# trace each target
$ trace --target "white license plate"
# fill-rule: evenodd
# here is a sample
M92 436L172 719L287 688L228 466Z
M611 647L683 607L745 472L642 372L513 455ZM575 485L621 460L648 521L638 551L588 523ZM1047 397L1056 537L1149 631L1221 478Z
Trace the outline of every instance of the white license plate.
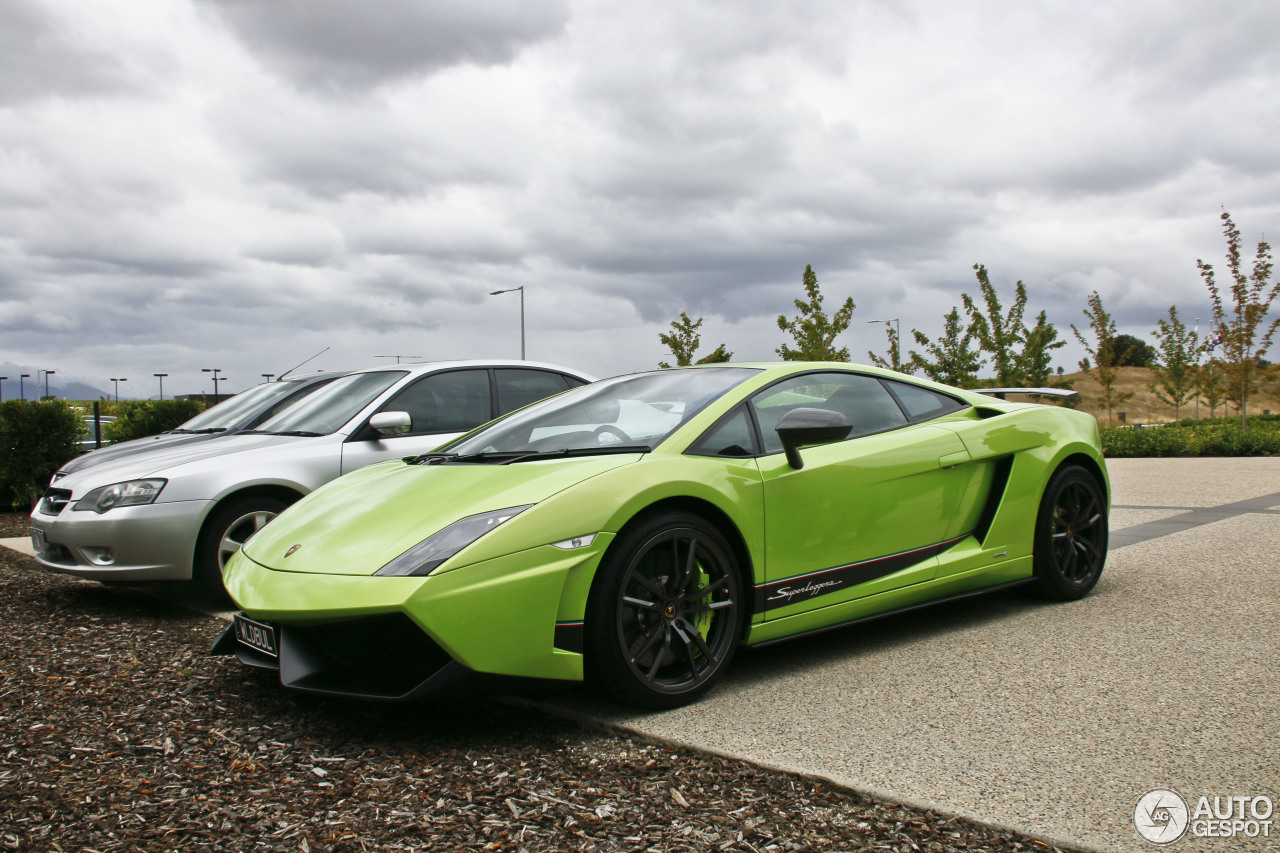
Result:
M47 546L47 542L44 531L38 528L30 527L29 532L32 546L37 552L41 552L45 550Z
M274 630L272 626L257 622L237 613L234 618L237 640L256 650L273 657L278 657Z

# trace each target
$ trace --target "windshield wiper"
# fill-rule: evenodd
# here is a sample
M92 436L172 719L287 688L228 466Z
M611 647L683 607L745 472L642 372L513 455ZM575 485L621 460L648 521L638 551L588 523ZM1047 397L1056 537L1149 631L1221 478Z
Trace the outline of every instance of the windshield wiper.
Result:
M269 435L292 436L314 437L325 435L325 433L304 430L284 431L246 430L240 434L264 434Z
M190 429L182 429L182 428L166 431L166 433L189 434L206 434L226 431L226 428L222 427L216 427L214 428Z
M652 447L648 445L611 445L587 448L566 448L536 451L528 450L506 451L488 451L470 454L459 454L448 452L435 452L407 458L406 464L440 464L448 462L510 464L529 460L652 452Z

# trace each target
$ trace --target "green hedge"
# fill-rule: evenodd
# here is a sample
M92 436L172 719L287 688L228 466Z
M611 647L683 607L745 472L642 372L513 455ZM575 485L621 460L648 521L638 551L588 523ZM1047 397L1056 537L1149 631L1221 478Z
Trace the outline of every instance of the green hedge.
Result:
M115 422L105 423L102 428L104 441L119 442L156 435L167 430L173 429L194 417L206 408L202 401L174 399L170 400L127 401L104 404L102 413L116 416Z
M1280 419L1275 416L1250 416L1248 433L1242 430L1239 419L1217 419L1210 421L1182 421L1177 424L1146 428L1134 427L1114 427L1100 429L1104 455L1110 458L1161 457L1215 457L1280 456Z
M16 400L0 401L0 509L29 510L46 488L53 473L60 467L79 453L79 441L84 434L85 424L79 414L64 401L52 400L39 402Z

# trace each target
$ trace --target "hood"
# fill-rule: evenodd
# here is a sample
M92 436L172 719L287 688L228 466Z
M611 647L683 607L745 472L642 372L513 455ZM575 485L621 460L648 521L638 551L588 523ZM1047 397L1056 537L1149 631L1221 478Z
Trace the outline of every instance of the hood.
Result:
M92 465L57 481L59 488L86 489L117 482L156 476L163 477L166 470L176 466L232 453L271 447L307 439L294 436L242 433L228 436L223 435L197 442L159 442L147 449L105 460L99 464Z
M172 433L160 434L109 445L83 454L69 461L59 469L60 473L66 475L110 461L151 451L161 447L201 442L220 437L223 433L198 433L194 434Z
M371 466L334 481L290 507L244 546L245 555L271 570L323 574L373 575L388 562L458 520L484 512L539 503L565 489L641 458L641 453L526 462L507 465L470 464L456 465L407 465L399 461ZM485 537L492 537L518 531L519 516ZM535 537L511 546L511 552L549 543Z

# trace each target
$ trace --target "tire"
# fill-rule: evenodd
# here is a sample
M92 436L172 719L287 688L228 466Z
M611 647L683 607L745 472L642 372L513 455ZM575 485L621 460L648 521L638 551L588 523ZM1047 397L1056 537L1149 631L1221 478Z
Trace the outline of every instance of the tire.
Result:
M585 630L584 665L587 682L612 699L646 709L674 708L688 703L705 693L729 665L740 637L745 613L742 578L731 546L722 533L701 516L679 511L660 511L638 518L620 535L603 558L588 600Z
M250 496L235 499L218 506L207 519L198 538L193 564L193 578L200 587L212 593L225 595L222 573L227 561L251 534L266 524L287 507L288 503L277 498L266 496Z
M1101 485L1092 473L1079 465L1068 465L1058 470L1051 479L1042 498L1036 522L1034 556L1035 590L1044 597L1061 601L1081 599L1098 583L1106 558L1109 531L1105 496Z

